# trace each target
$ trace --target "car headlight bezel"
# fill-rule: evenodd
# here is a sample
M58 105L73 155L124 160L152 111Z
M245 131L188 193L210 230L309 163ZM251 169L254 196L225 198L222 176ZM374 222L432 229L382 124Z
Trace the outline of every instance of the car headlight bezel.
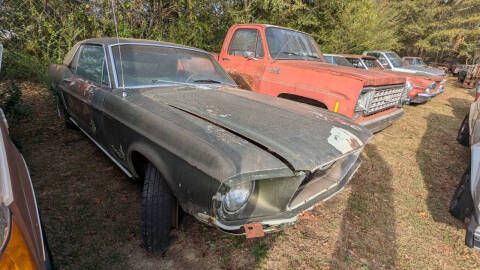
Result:
M374 89L364 88L360 93L358 97L356 105L354 111L357 112L367 112L370 101L374 93Z
M254 192L255 186L255 181L245 181L231 187L229 191L224 194L222 202L222 207L225 213L230 214L235 214L241 211L245 207L252 196Z

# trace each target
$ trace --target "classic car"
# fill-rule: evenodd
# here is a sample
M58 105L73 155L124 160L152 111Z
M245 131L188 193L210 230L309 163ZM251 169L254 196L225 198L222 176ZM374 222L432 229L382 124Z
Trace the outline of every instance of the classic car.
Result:
M294 223L302 215L320 201L329 199L344 188L360 165L359 155L372 133L346 117L320 108L239 89L210 53L195 48L164 42L128 39L102 38L87 40L77 43L66 56L62 65L51 65L49 69L50 86L58 92L68 126L77 126L89 138L130 177L144 179L141 223L144 245L150 251L162 251L168 247L172 225L178 224L179 208L203 222L231 233L245 234L249 237L259 236Z
M470 247L480 249L480 116L480 85L476 90L476 96L475 101L471 104L469 112L463 120L458 133L457 140L460 144L470 147L470 165L461 178L450 204L449 210L452 215L460 220L464 221L469 219L469 223L466 234L465 241L466 245Z
M427 66L421 57L405 56L407 57L402 57L402 60L406 66L413 65L411 66L416 66L427 67Z
M406 104L418 104L426 102L444 91L444 85L447 80L437 76L428 76L417 74L396 72L396 74L404 76L407 82L406 87L406 91L402 101ZM374 56L343 54L343 55L354 67L369 70L381 70L390 71L384 68Z
M337 112L346 116L373 132L379 132L401 118L404 111L402 107L401 98L405 91L405 79L392 73L373 74L369 72L349 67L339 66L326 63L323 55L313 37L307 33L283 27L265 24L239 24L231 26L226 35L223 44L219 53L212 53L222 66L241 88L268 95L304 103Z
M341 55L333 54L323 54L324 57L327 63L338 65L342 66L353 67L351 63L345 59L345 57Z
M373 56L377 58L384 68L397 72L411 73L423 75L444 76L446 75L444 71L439 69L433 68L426 66L409 65L405 65L401 58L395 52L391 51L364 51L363 55Z
M4 112L0 108L0 232L0 269L52 269L51 259L45 236L43 232L35 196L32 184L27 166L23 157L17 148L13 143L9 136L8 124ZM0 45L0 56L2 51L1 43Z

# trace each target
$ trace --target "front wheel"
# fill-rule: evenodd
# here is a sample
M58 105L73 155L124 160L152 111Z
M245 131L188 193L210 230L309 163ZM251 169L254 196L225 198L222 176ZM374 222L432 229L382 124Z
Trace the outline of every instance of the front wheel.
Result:
M462 145L467 146L469 145L469 115L467 112L467 114L462 122L462 123L459 129L457 137L457 141Z
M164 252L168 246L170 241L170 232L172 228L172 221L174 217L173 212L175 204L175 199L169 187L164 178L161 174L152 164L148 164L145 174L142 201L142 213L141 224L144 246L148 252Z
M470 181L470 168L468 168L463 175L460 182L457 187L454 195L450 203L449 212L456 218L460 220L464 221L466 217L470 217L472 213L473 209L473 201L471 192Z

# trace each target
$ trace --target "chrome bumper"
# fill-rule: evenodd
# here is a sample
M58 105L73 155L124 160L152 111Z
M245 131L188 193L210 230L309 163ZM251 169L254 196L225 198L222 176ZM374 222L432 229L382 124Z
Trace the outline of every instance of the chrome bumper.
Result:
M398 120L403 114L404 112L403 108L394 111L390 113L368 120L358 123L359 124L368 129L373 133L379 132L380 131L389 126L394 122Z
M425 103L434 97L432 94L420 93L412 99L407 99L409 100L405 103L408 104L412 103L419 104Z

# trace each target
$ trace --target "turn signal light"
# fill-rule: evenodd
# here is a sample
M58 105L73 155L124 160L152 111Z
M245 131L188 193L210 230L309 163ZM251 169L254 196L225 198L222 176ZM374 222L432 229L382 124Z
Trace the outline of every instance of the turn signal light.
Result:
M34 265L33 259L28 247L22 234L16 223L12 220L12 226L10 238L3 253L0 258L0 269L17 270L24 270L37 269Z

